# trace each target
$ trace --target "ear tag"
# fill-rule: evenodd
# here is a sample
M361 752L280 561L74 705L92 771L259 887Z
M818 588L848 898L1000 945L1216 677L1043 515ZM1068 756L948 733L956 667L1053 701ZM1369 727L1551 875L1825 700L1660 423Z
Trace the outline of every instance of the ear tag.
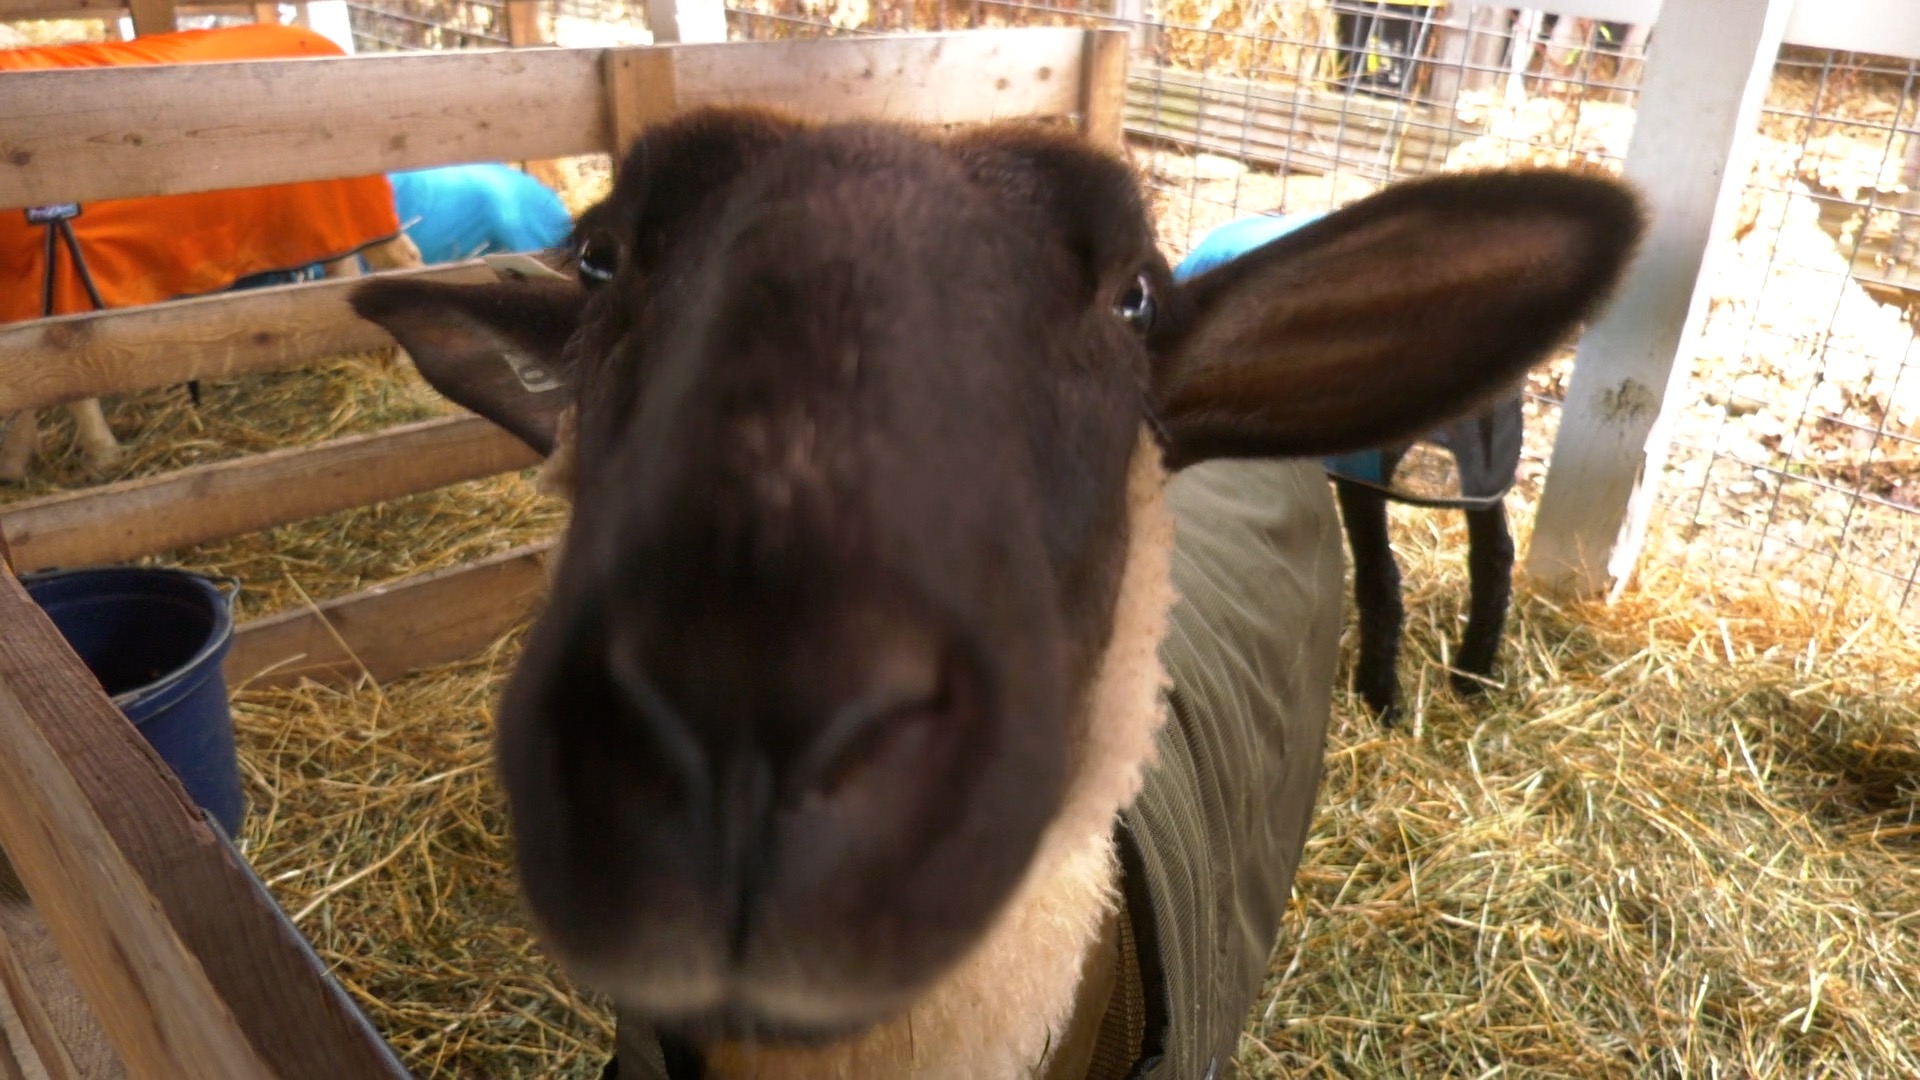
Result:
M564 384L549 369L520 351L509 348L501 350L500 355L525 390L530 393L544 393L560 389Z
M548 278L566 281L572 280L567 274L563 273L531 254L523 253L496 253L481 256L481 260L501 281L517 281Z
M497 253L481 257L483 262L503 281L518 281L543 278L572 280L567 276L530 254L518 253ZM500 354L523 388L530 393L545 393L563 388L563 384L550 370L524 353L511 349L503 349Z

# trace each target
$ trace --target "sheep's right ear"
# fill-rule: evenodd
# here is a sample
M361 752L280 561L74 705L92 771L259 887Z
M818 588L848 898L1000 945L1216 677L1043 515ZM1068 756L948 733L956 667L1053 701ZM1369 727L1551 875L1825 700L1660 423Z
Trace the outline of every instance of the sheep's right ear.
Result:
M526 280L477 285L399 280L373 280L354 288L349 301L357 314L384 327L409 354L425 380L447 398L491 420L544 456L553 453L561 414L572 402L571 373L564 347L579 324L587 293L571 281Z
M1449 174L1398 185L1294 231L1174 288L1149 340L1154 355L1153 404L1175 468L1216 457L1308 457L1362 450L1407 441L1496 400L1600 308L1620 279L1643 229L1641 211L1632 190L1609 178L1568 172L1522 170L1502 173Z

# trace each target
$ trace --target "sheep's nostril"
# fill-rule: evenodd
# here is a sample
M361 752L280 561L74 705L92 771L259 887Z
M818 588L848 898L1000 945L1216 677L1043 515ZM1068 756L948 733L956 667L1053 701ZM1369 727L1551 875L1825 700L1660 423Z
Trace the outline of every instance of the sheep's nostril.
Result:
M887 704L851 703L831 718L819 739L795 763L788 777L789 790L804 797L810 795L830 796L852 776L896 730L916 721L929 720L945 708L945 694Z
M785 778L787 790L791 796L830 795L903 726L938 714L946 707L949 693L942 645L934 634L898 628L861 651L858 665L865 670L852 682L860 689L821 717L821 724L805 748L792 760Z

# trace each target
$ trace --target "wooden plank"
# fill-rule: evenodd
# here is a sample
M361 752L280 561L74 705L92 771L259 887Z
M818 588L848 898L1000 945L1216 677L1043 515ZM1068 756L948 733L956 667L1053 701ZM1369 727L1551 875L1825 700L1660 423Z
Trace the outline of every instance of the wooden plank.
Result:
M1089 30L1085 35L1082 61L1079 110L1081 129L1086 138L1098 145L1117 150L1122 147L1124 138L1123 123L1127 93L1129 34L1123 30Z
M103 19L112 18L129 13L129 0L0 0L0 22L82 18ZM190 12L196 14L248 10L247 4L229 0L175 0L173 6L176 12Z
M349 684L366 675L381 683L422 668L470 656L534 613L545 594L553 542L543 542L445 570L389 583L308 609L292 611L245 624L238 629L224 669L230 688L291 685L304 678L337 685Z
M124 13L127 9L126 0L0 0L0 22L19 21L64 17L84 17L103 18Z
M1612 305L1588 330L1579 346L1525 569L1547 591L1582 595L1625 586L1637 558L1665 460L1672 412L1663 406L1684 382L1710 299L1703 268L1711 239L1728 234L1751 163L1750 146L1787 16L1790 0L1667 0L1660 32L1652 40L1641 101L1623 172L1645 196L1652 220L1643 250Z
M0 83L0 209L349 176L465 161L551 158L605 150L611 133L597 49L509 49L120 68L11 72ZM1007 116L1067 116L1077 108L1083 31L1066 27L878 37L671 46L680 109L719 103L772 103L822 119L874 118L956 124Z
M676 109L685 110L711 104L754 103L775 105L818 120L880 119L938 124L970 123L1008 117L1066 117L1078 111L1085 31L1073 28L1024 29L672 46Z
M535 465L540 457L490 421L468 414L402 425L378 433L340 438L311 446L284 449L15 504L0 511L0 521L12 544L15 564L23 570L119 562L413 494Z
M502 49L7 73L0 86L0 209L363 175L458 162L561 157L604 150L606 123L597 49Z
M390 345L392 339L379 327L354 316L345 298L360 279L340 279L237 292L155 305L29 321L0 327L0 414L115 393L297 368L315 361ZM498 279L482 262L469 262L394 274L459 283L485 283Z
M280 11L278 2L255 2L250 5L255 24L268 25L280 24Z
M11 573L0 573L0 840L85 996L133 1076L161 1078L281 1078L398 1077L406 1075L236 854L195 811L176 779L114 706Z

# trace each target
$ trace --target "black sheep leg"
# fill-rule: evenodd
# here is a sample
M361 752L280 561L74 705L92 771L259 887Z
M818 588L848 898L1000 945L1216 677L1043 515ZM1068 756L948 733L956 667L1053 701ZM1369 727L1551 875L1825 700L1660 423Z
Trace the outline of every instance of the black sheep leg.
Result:
M1390 546L1386 496L1372 488L1336 478L1334 483L1354 565L1354 594L1358 617L1360 643L1356 682L1363 700L1390 726L1397 717L1397 663L1404 621L1400 574Z
M1473 695L1484 689L1484 683L1470 676L1490 677L1503 634L1511 599L1515 551L1503 503L1484 510L1467 511L1471 597L1468 621L1456 657L1451 682L1456 694Z

